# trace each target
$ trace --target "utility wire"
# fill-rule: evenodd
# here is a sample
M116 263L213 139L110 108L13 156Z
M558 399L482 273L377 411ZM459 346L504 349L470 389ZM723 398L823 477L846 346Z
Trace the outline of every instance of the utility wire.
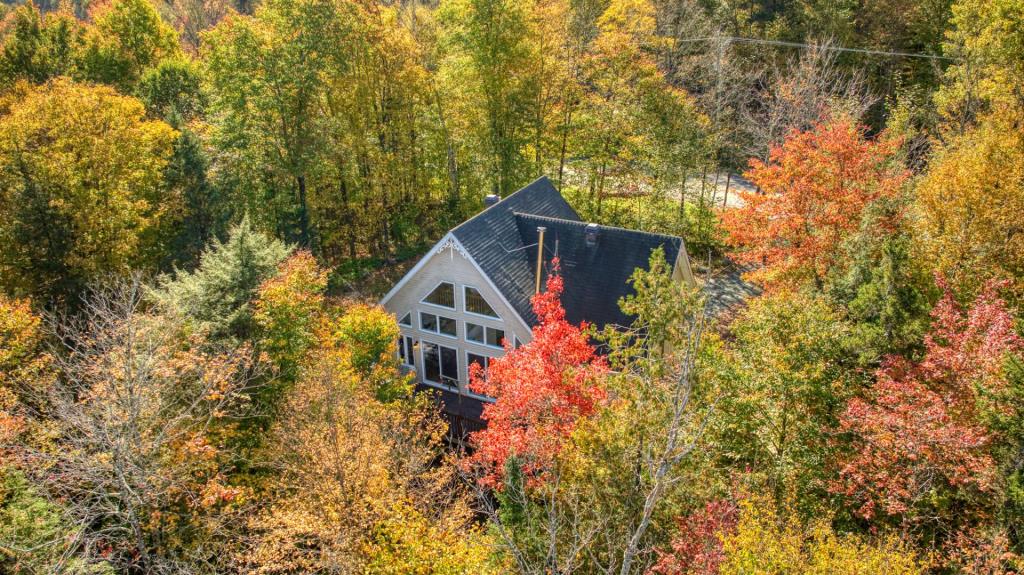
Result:
M935 60L956 61L960 58L929 54L875 50L816 44L810 44L794 42L727 36L710 36L706 37L681 39L676 42L683 43L692 43L718 41L735 42L741 42L757 44L801 48L812 48L831 51L857 53L872 55L918 58L923 58Z

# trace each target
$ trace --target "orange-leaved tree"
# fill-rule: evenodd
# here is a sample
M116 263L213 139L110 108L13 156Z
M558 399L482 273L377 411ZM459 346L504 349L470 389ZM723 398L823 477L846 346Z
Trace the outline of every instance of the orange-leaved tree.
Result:
M907 178L907 171L897 164L898 141L886 136L873 140L866 137L865 129L850 119L840 117L832 120L820 122L808 131L790 133L783 143L771 149L768 163L751 159L751 169L745 174L761 191L741 191L742 206L724 211L722 219L729 244L736 250L733 255L739 262L764 266L750 275L768 287L812 281L820 288L828 272L841 259L841 244L845 236L858 229L864 208L877 199L895 195Z
M528 482L535 484L541 480L579 419L596 413L605 395L602 379L608 368L605 359L597 355L585 332L586 325L576 326L567 321L560 299L564 286L556 258L553 262L554 272L548 277L545 291L534 296L531 304L540 323L532 329L533 340L517 349L505 342L506 355L491 362L486 375L476 364L471 371L471 389L475 392L494 397L496 402L485 406L483 413L488 428L471 434L470 441L475 450L466 463L482 474L481 484L501 488L504 468L510 458L515 458Z

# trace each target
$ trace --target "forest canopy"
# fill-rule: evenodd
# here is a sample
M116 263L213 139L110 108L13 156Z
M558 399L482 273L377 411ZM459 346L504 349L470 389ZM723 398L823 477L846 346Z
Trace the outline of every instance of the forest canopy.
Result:
M717 1L591 0L5 0L0 6L0 572L18 574L356 574L421 575L1010 574L1024 572L1024 36L1024 5L1018 0ZM459 435L399 361L399 323L376 302L444 232L480 211L488 194L506 196L545 175L585 221L680 236L698 278L695 287L675 282L660 250L629 279L634 292L618 303L633 324L603 329L568 322L561 298L576 288L558 273L558 259L533 304L532 340L473 368L469 390L494 399L482 409L486 428ZM743 276L752 295L720 314L712 286Z

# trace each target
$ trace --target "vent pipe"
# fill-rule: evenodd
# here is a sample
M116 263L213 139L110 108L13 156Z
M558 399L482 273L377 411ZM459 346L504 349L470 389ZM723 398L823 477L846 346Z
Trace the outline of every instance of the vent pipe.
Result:
M546 228L542 226L537 227L538 234L536 276L535 294L539 294L541 286L541 279L544 243L544 237Z
M588 248L593 248L597 244L599 232L599 226L595 223L589 223L585 229L585 243Z
M485 209L491 207L495 205L500 201L500 197L495 194L489 194L485 196L484 203Z

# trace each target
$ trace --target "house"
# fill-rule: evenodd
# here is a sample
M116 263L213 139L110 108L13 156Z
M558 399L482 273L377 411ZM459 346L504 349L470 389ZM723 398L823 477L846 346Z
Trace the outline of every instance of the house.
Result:
M469 365L475 362L484 365L503 354L503 340L517 346L530 341L535 318L530 299L541 287L552 258L559 256L566 288L561 299L570 323L586 321L599 327L631 323L618 307L619 299L633 291L627 281L637 267L647 268L651 251L661 247L677 281L695 282L682 238L585 223L545 176L503 199L489 195L484 210L447 233L384 297L381 304L398 318L401 332L397 350L402 363L416 374L418 385L438 390L445 413L464 429L479 427L483 404L491 399L469 391Z

